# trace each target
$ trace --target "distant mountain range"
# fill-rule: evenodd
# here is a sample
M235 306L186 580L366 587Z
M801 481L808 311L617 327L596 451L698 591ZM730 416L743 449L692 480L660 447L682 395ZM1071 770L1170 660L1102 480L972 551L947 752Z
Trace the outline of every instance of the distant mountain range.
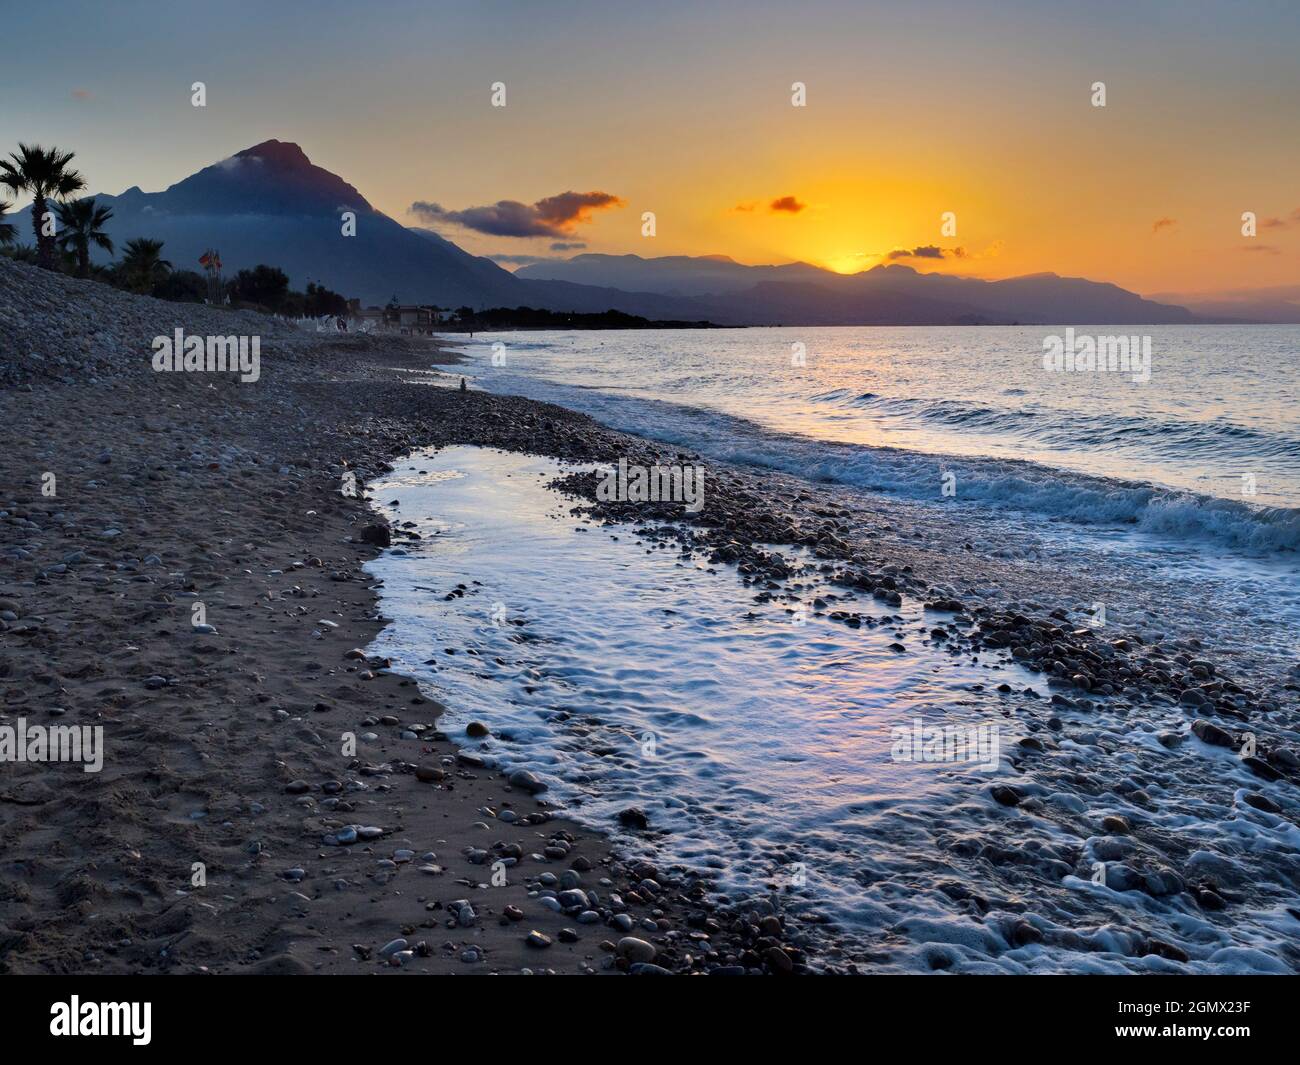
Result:
M976 324L1155 324L1197 321L1186 307L1154 302L1111 284L1043 274L992 282L919 272L901 265L882 266L854 275L841 275L804 263L749 267L722 256L653 258L590 254L532 264L512 274L489 259L472 255L430 230L404 226L373 208L354 186L311 162L297 144L270 139L202 170L160 192L146 193L136 186L117 196L96 195L115 212L107 230L119 247L135 236L164 240L164 255L177 268L196 269L199 256L209 247L219 248L227 274L262 262L281 267L299 289L310 279L369 305L397 301L474 308L530 306L549 310L594 313L612 309L656 319L705 320L731 325ZM356 236L341 235L344 211L356 212ZM21 232L30 233L30 222L23 218Z
M1300 284L1239 290L1210 294L1156 294L1152 298L1186 307L1199 317L1208 321L1235 321L1277 324L1300 324Z
M1114 324L1191 322L1196 317L1183 307L1153 302L1114 285L1047 273L996 281L921 273L905 265L883 265L852 275L837 274L802 262L778 266L745 266L723 256L643 258L635 255L582 254L567 260L546 261L521 268L516 275L528 279L553 279L588 284L597 277L617 288L695 299L726 319L742 318L757 324L874 324L1095 323Z

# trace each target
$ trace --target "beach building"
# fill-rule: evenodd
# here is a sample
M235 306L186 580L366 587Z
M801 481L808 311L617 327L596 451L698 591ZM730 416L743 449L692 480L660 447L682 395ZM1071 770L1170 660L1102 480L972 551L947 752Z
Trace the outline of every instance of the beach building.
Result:
M404 305L390 304L384 307L354 308L349 313L354 328L369 331L388 331L414 335L432 333L440 323L445 322L454 317L454 311L446 310L430 305Z

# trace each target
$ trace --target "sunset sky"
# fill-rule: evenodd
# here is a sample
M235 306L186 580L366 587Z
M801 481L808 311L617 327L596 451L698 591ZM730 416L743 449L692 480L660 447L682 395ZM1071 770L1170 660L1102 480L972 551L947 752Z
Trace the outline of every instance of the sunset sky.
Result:
M178 2L166 5L122 2L7 5L0 31L0 152L22 140L74 149L91 191L156 190L269 137L298 142L315 162L352 182L374 205L405 224L430 224L469 250L510 262L584 250L647 255L724 254L748 263L805 260L846 272L874 265L897 249L937 248L909 264L994 278L1047 270L1115 282L1141 292L1203 292L1300 284L1300 3L907 3L494 3ZM605 193L605 203L573 216L565 192ZM1259 236L1242 238L1240 215L1258 212ZM208 107L191 107L190 84L207 84ZM641 212L657 215L657 236L641 237ZM790 106L794 81L807 85L807 107ZM505 82L507 107L491 106L491 84ZM1106 84L1107 107L1090 104L1095 81ZM946 210L957 215L956 237L939 232ZM416 201L440 205L439 215L409 213ZM506 236L523 219L538 235ZM518 206L477 213L503 200Z

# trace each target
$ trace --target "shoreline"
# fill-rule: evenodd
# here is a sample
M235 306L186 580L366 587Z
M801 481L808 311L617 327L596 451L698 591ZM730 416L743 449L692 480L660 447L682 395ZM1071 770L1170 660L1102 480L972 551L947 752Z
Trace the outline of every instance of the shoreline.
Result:
M361 537L379 519L363 498L340 494L348 472L362 486L420 447L473 444L578 461L691 462L689 452L605 429L579 413L515 397L408 384L446 351L402 338L323 338L247 316L263 333L263 379L253 386L204 374L152 375L147 338L180 316L232 328L230 315L102 291L103 286L1 265L14 271L16 334L33 345L60 337L72 381L22 379L1 398L6 448L23 490L6 501L0 596L18 608L0 633L6 720L20 716L103 723L109 750L103 774L82 774L77 766L1 766L0 831L16 842L0 863L0 971L437 971L602 970L607 960L677 969L804 971L815 933L767 901L745 915L709 912L706 885L687 871L625 867L600 836L551 814L537 799L481 773L436 732L435 706L408 679L347 656L380 632L373 581L359 568L379 551ZM944 640L973 653L1007 653L1051 675L1056 714L1095 713L1106 692L1217 724L1211 744L1246 721L1262 733L1255 774L1264 784L1300 779L1284 709L1227 679L1183 648L1116 647L1052 614L1050 601L1032 616L948 598L901 558L886 562L848 536L847 512L818 504L793 483L711 463L710 496L698 516L654 504L600 503L591 473L561 479L597 519L633 523L740 570L756 586L780 585L787 574L774 544L801 543L831 568L842 587L888 604L903 595L933 604ZM480 889L496 856L516 857L527 874L560 876L577 860L582 889L623 894L633 927L618 931L549 912L509 870L510 887ZM330 847L322 841L353 824L386 829L380 839ZM1042 730L1016 754L1026 773L1057 731L1044 717ZM1177 961L1178 949L1157 940L1133 943L1133 952ZM193 602L202 602L215 633L189 632ZM449 916L448 905L466 898L479 913L467 926ZM379 955L399 937L414 951L395 966ZM349 730L359 736L356 760L340 755L336 739ZM520 818L511 826L481 813L507 802ZM1129 829L1172 864L1180 850ZM1241 893L1202 875L1191 892ZM58 496L40 496L41 474L58 473ZM1033 812L1033 790L999 806ZM205 863L208 887L191 885L193 861ZM524 943L534 927L553 941L540 950ZM608 951L625 934L652 944ZM550 845L558 852L537 864L526 856ZM70 306L39 296L47 281ZM517 924L503 914L510 904L526 914ZM1054 857L1035 872L1059 876Z
M688 872L620 860L602 837L550 812L545 800L478 769L436 728L436 706L411 680L354 657L380 632L373 581L359 569L380 550L360 537L380 520L364 498L341 495L342 476L353 472L360 486L410 450L463 436L523 449L541 422L565 421L556 448L577 456L587 420L526 401L411 387L400 374L455 355L396 338L326 340L253 318L263 334L263 382L249 386L204 374L152 375L147 360L87 359L81 344L66 345L54 377L21 375L2 396L7 453L21 485L4 504L0 597L16 618L2 623L3 718L104 726L107 753L102 773L84 774L78 766L31 763L0 766L0 831L12 842L0 864L0 972L533 972L676 971L730 960L784 972L803 968L805 958L761 902L748 921L716 913L702 882ZM34 270L22 270L2 311L23 345L76 334L63 307L41 295L47 283L124 351L143 351L178 307ZM528 890L556 893L578 887L597 896L599 924L553 912ZM183 307L188 332L235 329L230 314ZM384 830L379 839L331 846L324 842L352 824ZM215 632L189 631L196 600ZM481 888L503 858L508 886ZM41 473L55 471L57 496L41 497ZM339 738L357 735L357 757L342 756ZM408 940L396 963L382 953L398 939ZM401 735L413 723L426 725L415 742ZM203 863L206 886L193 885L195 861ZM515 810L513 825L482 812Z

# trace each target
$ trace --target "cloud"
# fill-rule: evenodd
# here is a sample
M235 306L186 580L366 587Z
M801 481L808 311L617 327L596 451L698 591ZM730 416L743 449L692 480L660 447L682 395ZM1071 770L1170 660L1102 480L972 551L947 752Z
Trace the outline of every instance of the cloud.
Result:
M935 245L924 245L911 248L896 248L880 257L888 261L909 260L966 260L972 262L979 260L997 258L1003 249L1004 242L999 239L993 241L981 251L969 249L964 246L945 248Z
M1243 246L1242 250L1247 252L1269 254L1274 255L1279 254L1279 249L1272 245L1251 243Z
M86 101L92 99L92 93L88 90L79 88L72 90L71 94L72 98L79 101Z
M1153 222L1152 227L1153 234L1158 232L1162 229L1172 227L1177 224L1177 220L1169 217L1163 217Z
M530 205L518 201L502 200L494 204L458 210L449 210L434 202L416 200L408 211L426 221L442 221L489 235L507 237L563 237L571 235L578 224L589 222L593 211L625 206L625 201L615 195L599 191L583 193L569 191L542 199Z
M576 241L574 242L553 242L549 247L552 252L561 252L585 249L588 245L584 242Z
M791 194L774 199L767 204L767 209L772 213L781 213L796 214L806 209L808 205ZM761 202L752 200L739 202L730 209L733 213L754 213L763 206Z
M930 245L907 249L903 248L895 249L887 254L886 259L895 260L912 258L927 259L943 259L947 253L940 246ZM951 254L955 257L964 258L966 253L964 249L954 249Z
M801 212L807 205L799 201L795 196L787 195L778 198L772 201L769 206L769 210L775 213L780 212L784 212L793 214Z
M1300 223L1300 208L1295 208L1287 218L1277 217L1270 217L1263 219L1259 222L1259 227L1266 229L1284 229L1289 227L1290 225Z

